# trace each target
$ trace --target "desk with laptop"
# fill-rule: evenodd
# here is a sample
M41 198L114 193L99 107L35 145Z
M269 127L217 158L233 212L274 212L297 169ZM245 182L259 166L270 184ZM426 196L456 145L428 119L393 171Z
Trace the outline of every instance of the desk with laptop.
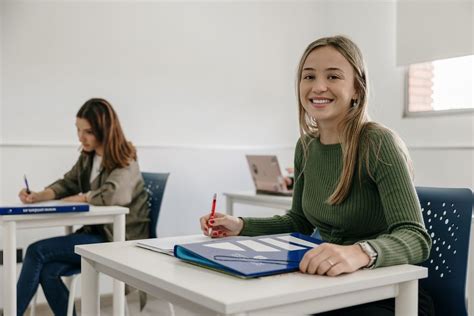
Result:
M265 207L281 210L287 210L291 209L292 197L278 196L273 193L269 194L256 190L257 191L237 192L226 192L222 194L226 197L226 212L230 215L234 215L234 208L235 204L242 204ZM470 253L468 266L467 287L467 292L469 304L469 314L474 316L474 270L474 264L473 266L474 258L474 213L472 219L470 248L469 253ZM254 178L254 182L257 190L257 182ZM251 165L249 161L249 166L251 169ZM268 158L267 163L268 165Z
M264 207L282 210L289 210L292 202L292 191L287 189L285 184L283 178L276 156L266 155L267 156L248 155L246 156L250 171L255 187L255 191L231 192L224 192L223 194L226 198L226 213L230 215L234 215L234 204L244 204Z

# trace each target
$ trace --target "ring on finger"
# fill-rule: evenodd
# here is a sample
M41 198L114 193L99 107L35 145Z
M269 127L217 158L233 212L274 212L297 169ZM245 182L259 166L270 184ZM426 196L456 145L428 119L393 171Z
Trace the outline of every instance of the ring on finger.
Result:
M335 263L334 263L329 259L325 260L330 264L331 267L335 265Z

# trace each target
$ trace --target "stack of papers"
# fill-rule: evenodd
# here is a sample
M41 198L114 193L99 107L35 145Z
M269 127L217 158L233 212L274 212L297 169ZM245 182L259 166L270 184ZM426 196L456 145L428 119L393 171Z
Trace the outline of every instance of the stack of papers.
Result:
M162 238L155 238L151 239L141 240L136 243L136 246L169 255L174 256L174 246L178 244L186 244L202 242L211 241L211 238L203 235L189 235L187 236L172 237Z

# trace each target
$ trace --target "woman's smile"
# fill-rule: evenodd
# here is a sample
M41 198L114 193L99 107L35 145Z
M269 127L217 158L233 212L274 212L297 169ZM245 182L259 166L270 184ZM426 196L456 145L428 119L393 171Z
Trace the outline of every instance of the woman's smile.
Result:
M313 97L315 98L310 98L309 101L311 104L313 108L320 109L324 108L328 105L333 102L334 99L327 98L321 97Z

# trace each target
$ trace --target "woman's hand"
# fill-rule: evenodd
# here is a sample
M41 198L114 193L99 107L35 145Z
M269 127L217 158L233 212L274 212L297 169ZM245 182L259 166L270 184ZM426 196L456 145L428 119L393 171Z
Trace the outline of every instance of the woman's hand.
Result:
M350 273L368 265L370 258L361 248L358 244L348 246L344 246L328 243L324 243L310 250L305 254L299 266L301 272L311 274L315 274L332 276L336 276L345 273Z
M62 199L61 200L63 201L70 202L87 203L87 198L85 194L81 194L79 195L69 196Z
M241 231L243 227L243 222L240 218L216 212L213 218L210 220L210 214L201 217L200 220L201 229L206 236L210 236L216 238L230 236L237 236Z
M30 191L30 193L27 193L26 189L22 189L19 194L19 197L22 202L26 204L32 203L36 203L38 202L51 200L55 199L55 195L54 191L49 188L39 192L37 192Z
M19 195L18 195L22 203L28 204L33 203L40 202L41 200L41 198L40 193L30 191L28 194L26 189L22 189L19 193Z

